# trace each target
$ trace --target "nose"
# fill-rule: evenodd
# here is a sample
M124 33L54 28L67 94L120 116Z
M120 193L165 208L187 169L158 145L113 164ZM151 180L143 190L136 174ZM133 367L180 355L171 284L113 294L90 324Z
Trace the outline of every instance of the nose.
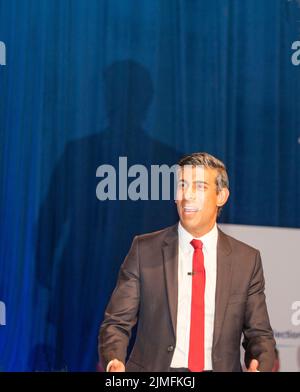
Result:
M183 195L184 199L189 200L195 200L195 196L196 197L195 191L192 186L188 186L185 190Z

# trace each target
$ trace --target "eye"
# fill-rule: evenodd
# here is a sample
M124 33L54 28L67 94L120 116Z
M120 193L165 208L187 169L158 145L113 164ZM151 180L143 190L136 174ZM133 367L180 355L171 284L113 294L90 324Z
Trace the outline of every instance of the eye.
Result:
M201 183L198 183L197 186L197 190L201 190L201 191L206 189L206 188L205 184Z
M183 181L179 181L178 184L178 188L184 189L186 187L186 183Z

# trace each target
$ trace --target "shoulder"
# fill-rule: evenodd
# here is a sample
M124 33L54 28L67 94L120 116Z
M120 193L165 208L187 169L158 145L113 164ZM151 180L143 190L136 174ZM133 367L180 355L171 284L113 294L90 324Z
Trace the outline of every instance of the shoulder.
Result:
M226 244L227 248L229 246L232 252L235 253L243 253L243 255L255 256L259 254L259 250L253 247L248 244L237 239L231 236L226 234L219 228L218 227L219 239L222 244Z
M178 224L173 225L160 230L153 232L143 234L135 236L135 241L142 245L162 244L167 241L167 242L171 239L176 239L178 236Z

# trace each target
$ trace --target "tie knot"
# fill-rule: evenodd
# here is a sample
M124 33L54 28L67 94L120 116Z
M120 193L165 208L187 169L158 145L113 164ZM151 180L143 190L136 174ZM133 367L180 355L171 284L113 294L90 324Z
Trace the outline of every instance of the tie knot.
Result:
M195 250L200 249L202 249L203 245L203 244L201 240L193 239L190 243L193 247Z

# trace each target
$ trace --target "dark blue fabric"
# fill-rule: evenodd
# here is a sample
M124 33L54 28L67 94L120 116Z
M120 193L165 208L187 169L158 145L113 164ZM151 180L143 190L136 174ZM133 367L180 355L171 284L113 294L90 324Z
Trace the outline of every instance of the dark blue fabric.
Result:
M292 43L300 37L299 23L300 13L299 2L280 0L207 1L53 0L0 1L0 40L6 44L6 66L0 66L0 177L0 300L6 304L6 326L0 326L0 370L14 371L39 370L95 370L97 365L97 334L104 310L116 280L118 270L135 234L157 230L177 221L174 203L165 201L99 201L96 197L96 168L103 163L118 165L118 156L128 156L128 164L141 163L147 167L156 163L174 164L183 153L205 150L226 162L231 182L231 197L221 217L222 222L245 224L300 227L300 143L300 68L291 63Z

